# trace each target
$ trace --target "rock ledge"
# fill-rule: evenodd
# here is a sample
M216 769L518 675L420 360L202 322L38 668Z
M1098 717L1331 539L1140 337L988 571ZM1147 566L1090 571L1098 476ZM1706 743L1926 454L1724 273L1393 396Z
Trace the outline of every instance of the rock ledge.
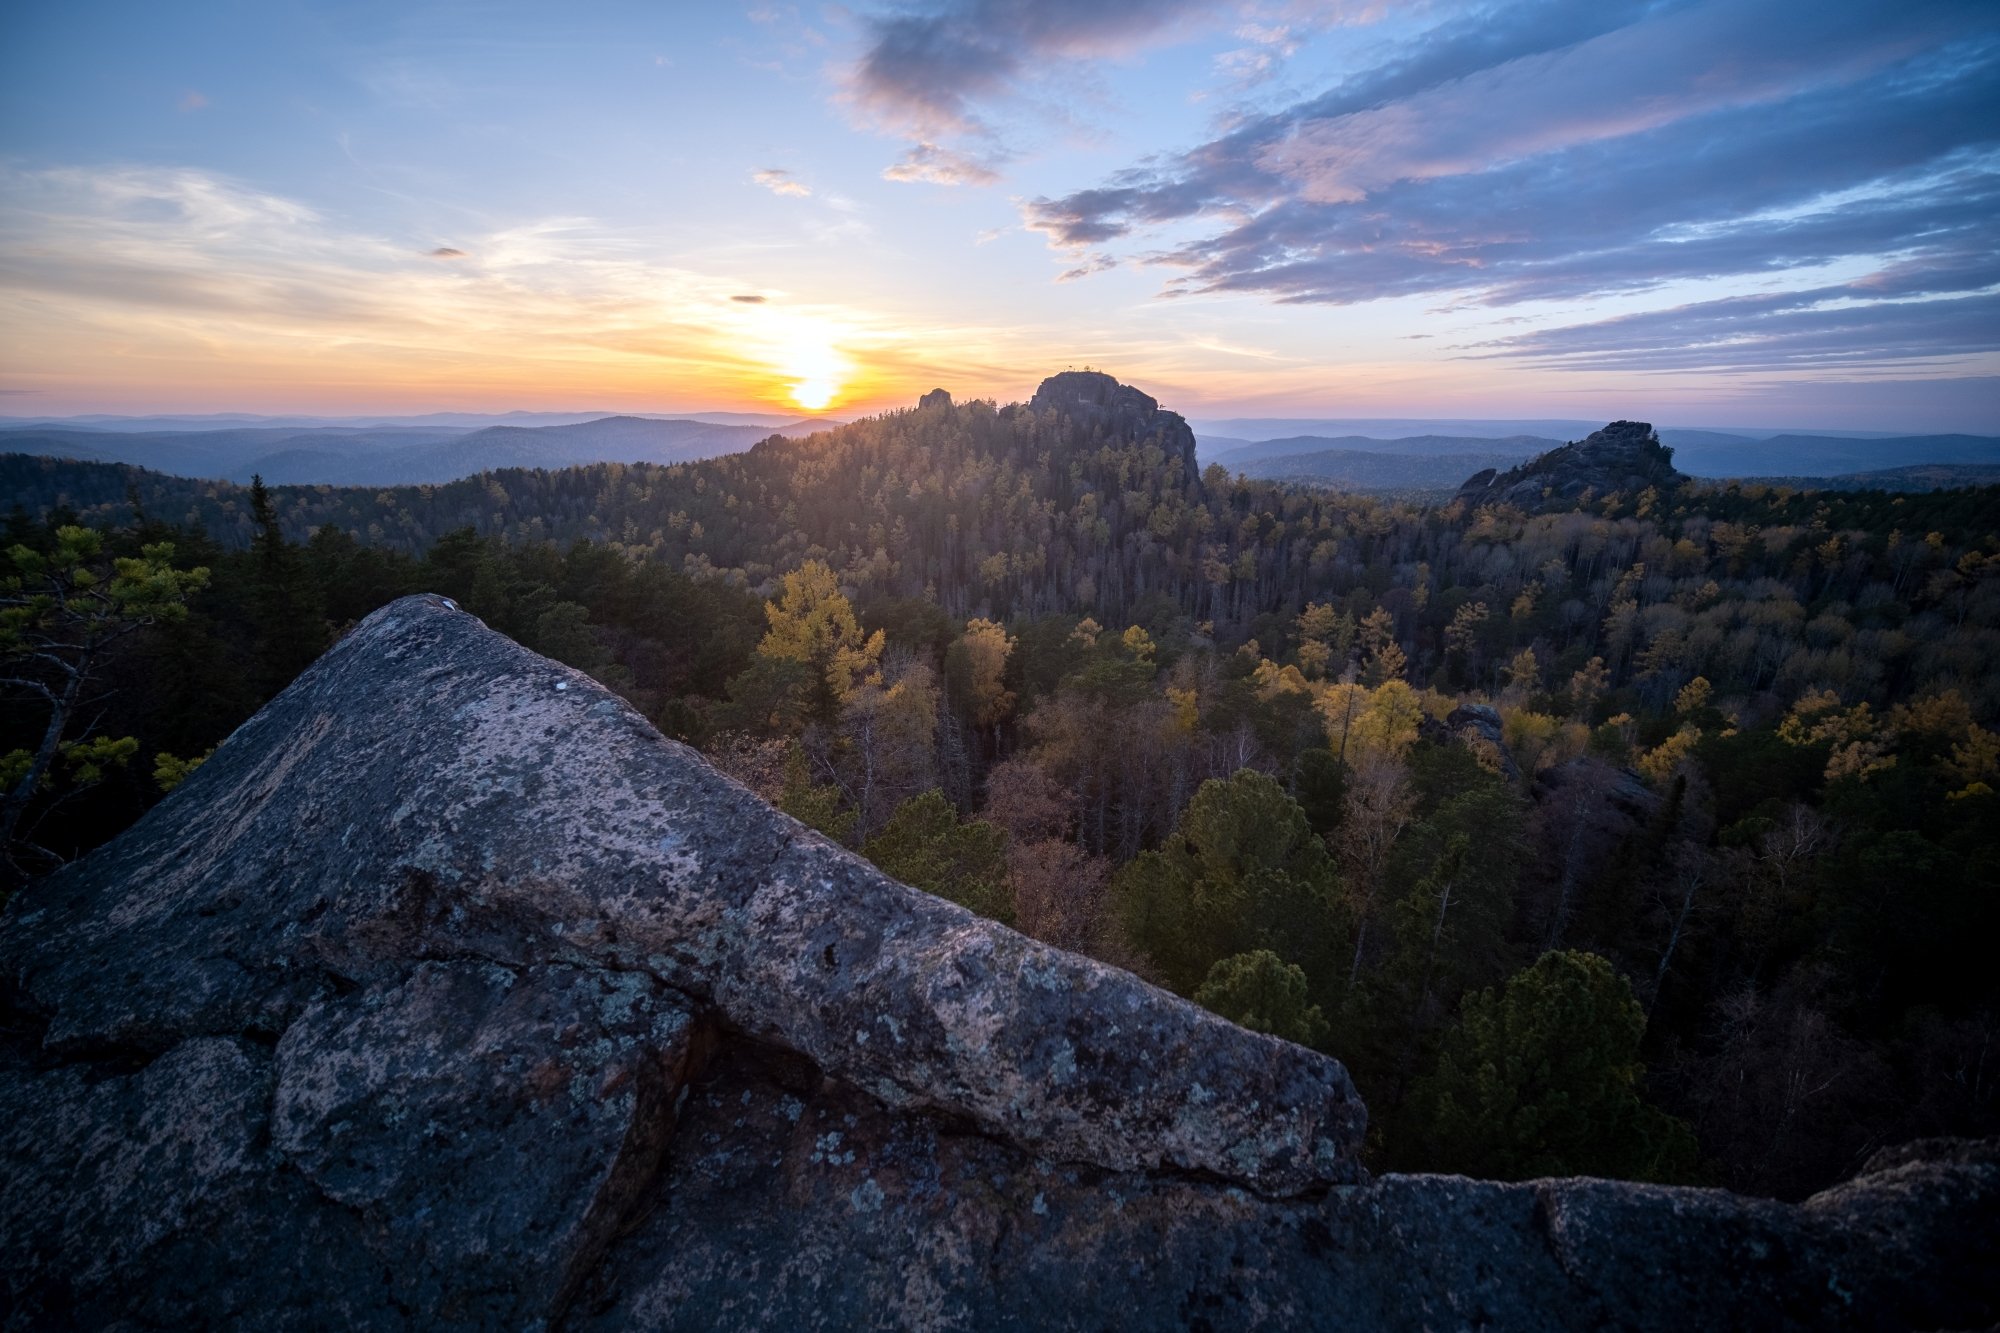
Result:
M1338 1062L1228 1025L1119 971L1039 945L897 883L760 803L583 676L526 652L434 597L384 607L236 734L155 812L88 860L17 895L0 927L0 1323L10 1327L1049 1327L1335 1324L1364 1327L1963 1327L2000 1315L1995 1250L2000 1151L1994 1144L1914 1144L1804 1206L1586 1180L1497 1185L1441 1176L1366 1180L1356 1161L1365 1114Z

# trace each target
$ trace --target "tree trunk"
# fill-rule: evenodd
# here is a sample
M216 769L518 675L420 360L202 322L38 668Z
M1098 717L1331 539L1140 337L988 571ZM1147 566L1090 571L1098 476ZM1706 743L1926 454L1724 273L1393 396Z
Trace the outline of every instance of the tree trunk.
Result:
M89 660L87 655L77 666L68 668L69 677L60 696L50 696L51 713L45 732L28 771L0 801L0 851L11 848L22 817L59 750L63 733L82 687Z

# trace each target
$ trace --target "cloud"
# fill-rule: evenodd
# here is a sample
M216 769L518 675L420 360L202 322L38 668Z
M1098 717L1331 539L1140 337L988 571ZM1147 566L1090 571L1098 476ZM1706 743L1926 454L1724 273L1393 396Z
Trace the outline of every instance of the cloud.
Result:
M924 182L946 185L989 185L999 180L998 172L986 163L931 143L917 143L907 150L901 159L881 172L885 179L902 182Z
M467 251L447 246L441 246L427 252L428 257L444 260L455 260L467 257Z
M1802 292L1725 298L1528 333L1495 341L1486 355L1504 356L1551 368L1602 370L1773 371L1961 358L2000 346L2000 292L1940 295L1918 299L1866 300L1870 288L1865 282Z
M1941 301L1974 293L1995 280L1987 257L2000 198L2000 24L1989 7L1933 0L1889 7L1862 0L1673 0L1651 5L1554 1L1449 19L1319 95L1241 122L1198 148L1064 196L1028 201L1023 221L1061 251L1091 255L1170 223L1197 233L1144 259L1180 269L1169 292L1252 292L1280 302L1347 303L1423 294L1450 295L1462 308L1541 301L1575 302L1693 282L1771 282L1808 291L1825 283L1828 268L1883 272L1907 262L1933 275ZM1765 350L1785 363L1840 356L1836 343L1879 357L1982 342L1967 331L1927 340L1886 311L1842 319L1817 304L1785 315L1794 332ZM1566 364L1586 362L1523 340L1509 347ZM1716 367L1732 364L1725 343L1692 358ZM2000 324L1983 342L2000 345Z
M1196 23L1220 24L1228 19L1232 6L1200 3L1196 0L921 0L889 12L863 18L868 46L845 76L845 99L872 127L912 141L910 153L884 173L887 178L953 184L991 184L1009 154L988 109L1015 100L1028 90L1061 83L1082 61L1128 55ZM948 144L970 139L983 145L976 153Z
M209 105L209 99L199 91L190 90L179 99L178 104L179 109L185 112L190 112L202 109Z
M736 294L729 297L732 302L747 304L764 304L768 298L762 295L752 294Z
M811 188L796 179L792 171L776 168L767 168L753 172L751 180L778 195L788 197L806 197L812 194Z
M74 411L99 410L106 400L146 407L265 404L291 411L308 402L519 405L576 403L658 405L662 394L713 401L782 401L800 348L833 348L857 367L853 393L868 403L900 401L917 385L1032 387L1054 345L1077 336L1067 328L940 323L883 295L863 307L795 300L746 301L746 275L664 256L651 229L617 230L583 217L543 217L460 239L478 265L438 263L400 238L372 235L239 181L194 169L0 169L0 359L10 380Z
M1264 148L1257 165L1289 181L1305 200L1323 203L1352 203L1395 181L1457 176L1578 145L1624 138L1723 109L1779 102L1807 88L1843 85L1910 56L1953 33L1949 16L1915 10L1918 21L1884 25L1836 5L1795 16L1802 21L1783 41L1774 41L1771 12L1785 5L1712 2L1654 18L1556 50L1523 56L1382 106L1299 122L1287 138Z
M1301 35L1290 26L1247 24L1236 29L1234 35L1251 45L1223 52L1215 57L1215 68L1240 90L1254 86L1272 78L1287 60L1296 53L1301 43Z
M1116 267L1118 261L1114 257L1100 255L1093 258L1087 263L1073 267L1058 275L1056 282L1061 283L1075 281Z
M857 103L887 124L925 136L976 132L985 128L972 104L1003 92L1032 73L1037 63L1127 54L1192 14L1210 8L1191 0L938 0L865 21L872 42L853 72L852 87Z

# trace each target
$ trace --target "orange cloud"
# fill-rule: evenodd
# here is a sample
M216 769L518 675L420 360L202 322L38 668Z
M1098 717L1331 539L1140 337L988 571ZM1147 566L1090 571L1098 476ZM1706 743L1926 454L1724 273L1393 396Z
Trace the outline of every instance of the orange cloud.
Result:
M752 180L780 196L795 197L806 197L812 194L811 188L796 179L790 170L775 168L765 168L752 173Z

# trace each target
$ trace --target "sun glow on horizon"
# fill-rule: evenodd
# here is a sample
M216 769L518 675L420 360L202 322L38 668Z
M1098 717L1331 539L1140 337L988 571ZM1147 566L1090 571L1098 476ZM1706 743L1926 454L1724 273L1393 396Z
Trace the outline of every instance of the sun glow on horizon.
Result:
M836 330L817 322L801 320L791 324L776 343L770 358L791 402L806 412L820 412L833 405L856 375L856 366L838 347Z
M795 384L791 391L792 400L800 407L810 412L822 411L829 406L838 390L838 386L825 379L808 379Z

